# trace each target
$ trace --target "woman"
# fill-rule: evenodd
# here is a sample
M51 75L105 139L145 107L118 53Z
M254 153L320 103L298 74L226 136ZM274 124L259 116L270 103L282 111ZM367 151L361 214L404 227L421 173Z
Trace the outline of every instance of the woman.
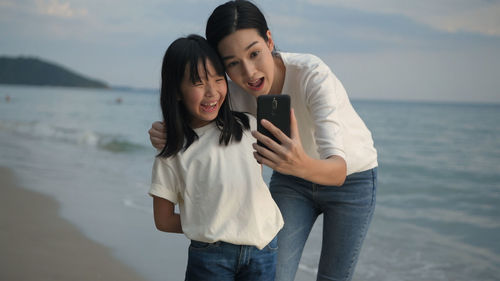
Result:
M325 63L315 56L307 54L295 54L275 51L273 38L262 13L255 5L247 1L230 1L217 7L208 20L206 30L207 40L218 52L231 79L229 86L233 98L232 103L234 110L256 113L256 96L270 94L288 94L295 114L291 116L291 138L285 135L270 123L263 121L262 125L272 132L282 143L277 143L257 132L253 132L254 137L266 145L269 150L254 143L254 156L259 162L268 166L274 170L270 183L271 194L282 212L285 224L278 236L278 262L276 272L276 281L294 280L295 275L306 240L317 217L323 213L323 238L317 280L351 280L360 250L374 211L377 176L377 155L370 132L353 108L341 83ZM154 147L161 148L165 142L163 125L156 121L149 133Z

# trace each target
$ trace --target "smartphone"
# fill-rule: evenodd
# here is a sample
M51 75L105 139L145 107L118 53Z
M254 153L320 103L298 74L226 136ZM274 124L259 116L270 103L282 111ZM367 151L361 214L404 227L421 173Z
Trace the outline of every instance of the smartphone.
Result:
M285 134L290 138L290 96L282 94L278 95L262 95L257 98L257 130L261 133L269 137L279 144L281 143L276 137L261 125L261 120L265 119L269 121L278 128ZM266 148L268 148L265 145L258 141L257 144Z

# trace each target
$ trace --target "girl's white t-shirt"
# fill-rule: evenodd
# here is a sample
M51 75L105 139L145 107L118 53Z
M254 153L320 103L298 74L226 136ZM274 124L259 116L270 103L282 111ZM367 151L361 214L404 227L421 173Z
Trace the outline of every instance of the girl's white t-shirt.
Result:
M262 177L260 164L254 159L252 143L256 142L249 130L244 131L241 142L231 142L226 146L219 144L220 131L214 121L208 125L194 130L200 138L191 144L188 149L168 158L156 157L153 167L152 176L152 183L148 194L160 197L179 205L182 229L185 235L190 239L210 243L221 241L239 245L251 245L261 249L267 245L277 234L284 224L280 211L272 198L269 190ZM248 115L250 119L251 129L255 131L256 123L254 116Z
M282 93L291 96L291 105L295 113L302 145L305 151L310 157L318 159L325 159L331 156L336 155L343 157L347 164L347 175L368 170L377 166L377 152L374 146L371 133L354 109L350 102L345 89L338 79L324 62L316 56L308 54L286 53L279 53L286 68L285 78ZM256 99L230 80L229 86L232 106L234 110L247 112L256 115Z

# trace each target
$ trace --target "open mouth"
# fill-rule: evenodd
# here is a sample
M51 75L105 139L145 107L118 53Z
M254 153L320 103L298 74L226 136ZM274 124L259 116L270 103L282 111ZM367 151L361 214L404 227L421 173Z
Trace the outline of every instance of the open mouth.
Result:
M262 78L248 82L247 84L249 87L250 88L255 91L260 90L263 88L264 82L264 77L262 77Z
M201 106L202 111L207 112L212 112L216 110L218 102L216 101L214 102L206 103L202 103Z

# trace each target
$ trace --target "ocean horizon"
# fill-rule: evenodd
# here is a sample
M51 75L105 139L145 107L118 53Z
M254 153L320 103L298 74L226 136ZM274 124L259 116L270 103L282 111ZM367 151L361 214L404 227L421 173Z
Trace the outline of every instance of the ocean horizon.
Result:
M500 140L500 103L402 100L352 99L352 104L372 133L379 158L379 178L376 211L361 252L353 280L410 280L499 280L500 272ZM161 233L154 228L151 199L147 194L151 177L151 167L157 151L150 145L148 131L152 122L161 119L158 91L153 89L99 89L0 85L0 166L11 168L26 188L52 196L61 204L60 215L72 223L89 238L112 249L113 255L151 281L183 279L186 262L188 241L183 235ZM305 248L296 281L314 280L321 248L322 220L321 215L315 224ZM263 175L269 182L271 170L265 167Z

